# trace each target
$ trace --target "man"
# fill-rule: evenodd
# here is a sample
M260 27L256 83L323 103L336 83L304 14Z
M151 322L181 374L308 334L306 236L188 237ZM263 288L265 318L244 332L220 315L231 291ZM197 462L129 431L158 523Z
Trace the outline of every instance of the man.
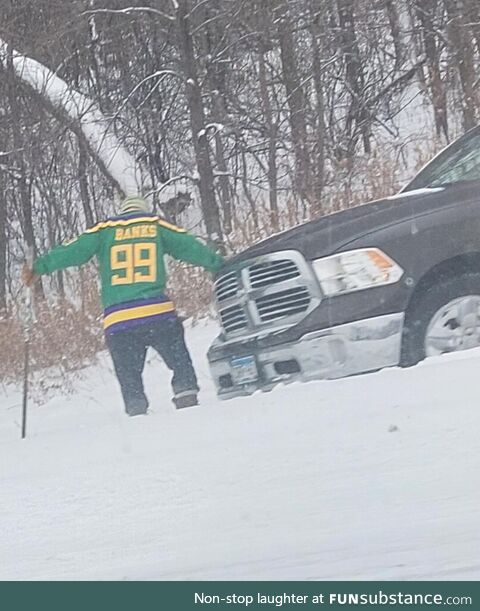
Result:
M166 274L163 255L167 254L179 260L198 265L214 273L222 266L222 258L190 234L151 213L145 200L139 197L129 197L121 203L120 215L97 224L72 241L56 247L35 261L32 269L25 267L23 271L24 282L30 286L37 276L50 273L72 266L79 266L87 262L94 256L98 258L104 314L104 327L107 345L110 351L128 415L134 416L147 413L148 401L144 392L142 377L147 348L152 347L158 352L172 372L173 401L178 409L197 405L198 384L190 356L184 340L183 326L176 314L174 305L165 294Z

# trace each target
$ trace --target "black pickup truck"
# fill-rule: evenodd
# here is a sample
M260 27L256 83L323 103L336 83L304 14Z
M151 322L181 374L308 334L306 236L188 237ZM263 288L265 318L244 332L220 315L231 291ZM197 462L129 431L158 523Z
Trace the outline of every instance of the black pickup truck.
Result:
M266 239L232 258L215 282L215 299L222 330L208 351L208 357L219 397L226 398L269 389L279 382L342 377L397 365L410 366L427 357L480 346L480 130L478 126L439 153L399 194L323 217Z

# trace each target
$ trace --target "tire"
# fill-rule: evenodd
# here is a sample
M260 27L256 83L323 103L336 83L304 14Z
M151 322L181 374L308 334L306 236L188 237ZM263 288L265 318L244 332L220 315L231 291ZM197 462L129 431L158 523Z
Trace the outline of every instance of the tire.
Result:
M438 354L453 352L480 345L480 271L478 272L462 272L457 276L450 276L444 279L440 279L436 284L419 288L419 293L414 295L406 313L402 344L401 359L400 366L405 367L412 366L425 359L435 344L434 330L440 330L447 337L451 337L452 345L442 351L439 347ZM470 324L468 328L468 334L464 332L464 327L458 322L467 318L458 311L467 307L474 310L478 298L478 315L468 312L468 323L471 319L476 321L471 327L476 329L470 334ZM454 315L456 310L459 316Z

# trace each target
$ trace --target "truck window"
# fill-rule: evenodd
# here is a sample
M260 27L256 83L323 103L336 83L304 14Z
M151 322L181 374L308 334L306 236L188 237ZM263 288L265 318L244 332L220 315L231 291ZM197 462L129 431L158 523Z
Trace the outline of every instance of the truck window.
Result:
M430 162L402 191L410 191L416 189L449 186L456 183L480 180L480 132L479 128L475 128L449 146Z

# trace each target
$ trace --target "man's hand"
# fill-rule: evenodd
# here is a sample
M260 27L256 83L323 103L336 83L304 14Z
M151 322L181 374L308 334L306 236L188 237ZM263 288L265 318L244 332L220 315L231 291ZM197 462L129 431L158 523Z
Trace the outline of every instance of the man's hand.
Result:
M37 276L34 272L32 268L31 268L25 263L22 269L21 277L23 282L27 287L32 287L35 282L37 278Z

